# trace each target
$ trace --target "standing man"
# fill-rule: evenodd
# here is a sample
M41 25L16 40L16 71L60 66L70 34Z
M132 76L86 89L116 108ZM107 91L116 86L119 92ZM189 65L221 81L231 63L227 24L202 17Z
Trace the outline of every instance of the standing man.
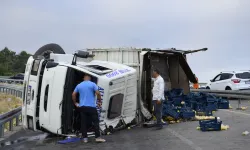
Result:
M105 142L105 139L100 138L99 121L98 115L96 107L95 95L96 95L99 102L101 99L101 95L99 91L98 92L98 87L95 83L90 81L91 77L89 75L85 74L84 77L84 81L77 85L72 95L72 98L73 102L78 109L79 109L81 117L81 129L83 141L86 143L88 142L87 131L87 116L90 116L95 127L95 134L96 142ZM76 103L76 101L77 93L79 93L79 98L80 96L79 103L80 104Z
M154 85L152 92L153 94L153 98L152 100L154 101L152 101L154 109L154 115L156 116L157 120L157 129L162 129L163 125L162 124L162 105L163 107L162 101L165 100L164 93L164 84L165 86L164 80L160 75L159 70L156 69L153 71Z

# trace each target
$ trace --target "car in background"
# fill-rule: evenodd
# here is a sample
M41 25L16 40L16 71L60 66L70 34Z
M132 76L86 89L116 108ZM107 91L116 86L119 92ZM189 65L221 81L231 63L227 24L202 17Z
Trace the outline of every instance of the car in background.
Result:
M217 90L250 90L250 70L246 71L234 71L222 72L214 77L206 86L206 89Z
M17 74L13 76L9 77L9 79L23 80L24 80L24 74L22 73L18 73L20 74Z
M20 80L24 80L24 73L19 73L13 76L9 77L9 79ZM8 81L9 84L16 83L24 84L23 83L23 81L10 81L12 80Z

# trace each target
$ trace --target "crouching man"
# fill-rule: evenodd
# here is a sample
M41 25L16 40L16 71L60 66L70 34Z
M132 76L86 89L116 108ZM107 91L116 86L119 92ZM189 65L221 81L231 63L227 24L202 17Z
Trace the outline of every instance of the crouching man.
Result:
M78 109L79 109L81 117L81 126L82 138L85 143L89 142L88 141L87 130L87 118L90 118L86 116L90 116L95 128L95 134L96 142L105 142L105 139L100 138L99 121L98 115L96 107L95 95L97 95L97 99L100 101L101 100L101 96L99 90L98 92L98 87L95 83L90 81L91 77L89 75L85 74L84 77L84 81L77 85L72 95L72 98L73 102ZM77 93L79 93L79 104L77 103L76 102Z
M160 75L159 71L156 68L153 72L153 76L154 84L152 92L153 94L152 102L154 109L154 115L155 115L157 120L157 124L156 125L157 129L162 129L163 125L162 124L162 112L163 100L165 100L164 93L164 87L165 85L164 80Z

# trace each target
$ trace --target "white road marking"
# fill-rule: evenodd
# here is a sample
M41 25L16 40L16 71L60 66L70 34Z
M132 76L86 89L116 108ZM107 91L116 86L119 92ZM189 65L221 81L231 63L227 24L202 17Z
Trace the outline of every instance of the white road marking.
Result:
M222 109L222 111L226 111L235 113L242 114L248 116L250 116L250 114L242 112L237 111L229 110Z
M169 128L166 129L174 135L174 136L178 137L181 141L185 143L191 147L195 150L202 150L202 148L196 145L191 141L186 138L175 131Z

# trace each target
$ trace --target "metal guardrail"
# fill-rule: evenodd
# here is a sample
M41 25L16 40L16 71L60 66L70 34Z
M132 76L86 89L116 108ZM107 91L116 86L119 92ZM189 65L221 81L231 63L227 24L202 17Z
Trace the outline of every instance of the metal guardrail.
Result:
M23 86L10 85L6 84L0 84L0 92L12 95L17 97L22 98L23 88Z
M216 96L223 97L227 97L241 99L250 99L250 90L239 91L237 90L238 91L234 90L214 90L198 89L191 89L191 92L199 92L210 93Z
M22 108L20 107L19 107L15 109L6 113L0 115L0 138L4 136L4 132L5 124L8 123L9 123L9 131L13 131L14 122L12 121L15 119L16 126L20 125L21 119L21 112Z
M0 83L4 83L13 84L23 84L23 80L13 79L0 78Z
M6 113L0 115L0 138L4 136L4 128L6 123L9 123L9 127L8 130L11 131L13 130L14 122L13 120L15 119L16 126L21 125L19 124L21 121L21 112L22 108L20 107L17 108ZM23 91L23 87L21 86L12 85L6 84L0 84L0 92L12 95L17 97L22 98Z

